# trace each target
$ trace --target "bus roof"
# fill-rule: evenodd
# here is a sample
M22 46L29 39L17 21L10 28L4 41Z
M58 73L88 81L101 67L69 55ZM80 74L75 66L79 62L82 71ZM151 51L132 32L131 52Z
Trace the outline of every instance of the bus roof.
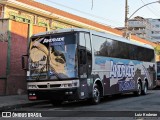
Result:
M123 37L119 36L104 32L102 32L91 30L79 28L66 28L64 29L60 29L44 32L43 32L36 34L32 35L32 37L34 37L39 36L52 34L57 33L73 32L75 31L79 32L77 31L82 32L91 32L92 34L108 38L119 41L124 42L126 43L135 45L151 49L154 49L151 45L147 44L140 43L129 40Z

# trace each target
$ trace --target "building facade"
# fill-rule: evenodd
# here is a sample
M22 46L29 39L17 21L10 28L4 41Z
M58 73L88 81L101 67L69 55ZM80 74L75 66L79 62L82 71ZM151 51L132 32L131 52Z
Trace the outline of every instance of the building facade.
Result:
M60 10L31 0L1 0L0 3L0 95L6 95L21 94L26 93L26 82L25 80L26 72L22 70L21 65L21 56L26 54L27 52L27 46L29 41L29 37L33 34L46 31L49 30L53 30L63 28L69 28L76 27L90 29L100 31L107 32L121 36L123 32L117 30L101 24L69 13ZM131 40L132 40L143 43L150 44L154 46L155 44L135 36L131 36Z
M144 18L138 16L133 19L130 19L128 23L129 23L128 26L128 28L131 34L134 35L135 35L143 39L145 39L155 43L159 43L160 41L160 19Z
M152 26L150 35L151 37L151 41L153 42L160 43L160 19L147 19L151 24Z
M133 19L131 19L128 21L128 25L129 27L128 28L131 34L134 35L135 35L143 39L145 39L151 41L151 35L150 37L151 30L152 26L151 28L151 23L147 20L141 17L138 16Z

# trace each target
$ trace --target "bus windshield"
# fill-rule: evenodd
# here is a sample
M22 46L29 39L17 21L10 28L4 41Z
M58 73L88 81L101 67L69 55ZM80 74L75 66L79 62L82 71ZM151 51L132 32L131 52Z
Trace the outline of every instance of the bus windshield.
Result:
M29 70L30 72L29 79L37 79L35 80L44 79L54 79L58 80L62 79L77 78L78 76L78 72L77 63L78 65L77 58L77 46L76 37L74 33L69 33L71 34L61 34L44 36L36 37L32 38L30 43L29 54Z

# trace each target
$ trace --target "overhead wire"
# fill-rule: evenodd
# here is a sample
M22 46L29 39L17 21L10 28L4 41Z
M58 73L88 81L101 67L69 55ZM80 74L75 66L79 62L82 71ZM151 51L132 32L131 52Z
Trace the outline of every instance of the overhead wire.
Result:
M92 17L97 18L101 20L103 20L109 23L114 23L115 25L115 23L120 25L123 23L118 21L117 21L104 18L105 17L102 17L89 13L79 10L78 10L74 8L69 7L62 4L57 3L52 1L53 0L43 0L51 3L52 3L59 6L64 7L69 9L83 14L88 15ZM107 25L109 24L103 23L95 20L93 21L98 22L105 25L110 26L112 25ZM92 5L93 7L93 0L92 1ZM116 27L114 26L113 26L111 27ZM94 8L92 8L92 9L93 9Z
M151 6L146 6L150 12L152 12L155 16L159 17L160 15L159 16L156 12L155 14L155 10L154 12L152 8L151 10ZM144 5L147 4L142 0L141 0Z

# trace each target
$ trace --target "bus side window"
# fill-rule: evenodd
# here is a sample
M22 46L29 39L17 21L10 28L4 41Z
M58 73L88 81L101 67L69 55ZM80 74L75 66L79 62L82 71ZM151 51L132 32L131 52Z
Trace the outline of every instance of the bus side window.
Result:
M85 65L86 63L86 42L84 37L84 33L80 33L80 37L79 46L79 58L80 62L79 60L80 65Z
M86 47L86 60L87 68L87 72L88 78L91 74L92 70L92 54L91 50L92 52L91 48L91 44L90 35L87 33L85 33Z

